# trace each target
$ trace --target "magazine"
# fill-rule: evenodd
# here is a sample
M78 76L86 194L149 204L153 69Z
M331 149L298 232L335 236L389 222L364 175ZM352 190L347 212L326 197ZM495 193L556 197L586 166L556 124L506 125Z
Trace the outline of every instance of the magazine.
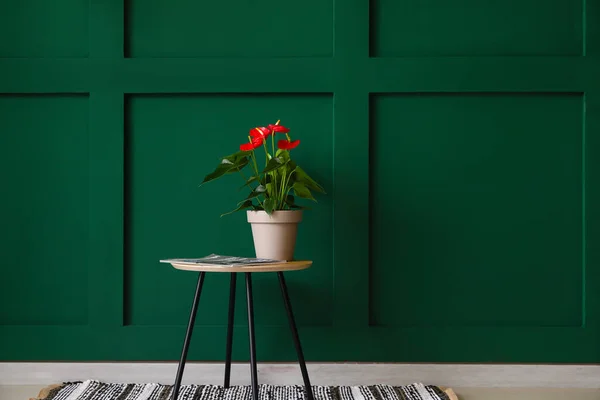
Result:
M286 261L275 260L271 259L251 258L230 256L214 254L213 254L200 258L191 258L169 259L159 260L163 263L171 263L195 265L207 265L230 266L250 265L263 264L281 263Z

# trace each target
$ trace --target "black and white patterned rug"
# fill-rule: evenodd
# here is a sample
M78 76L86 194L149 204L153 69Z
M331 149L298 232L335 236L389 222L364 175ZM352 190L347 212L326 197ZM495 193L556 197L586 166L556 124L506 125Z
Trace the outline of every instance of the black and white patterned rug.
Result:
M38 398L46 400L171 400L172 385L151 384L126 384L104 383L94 380L88 380L81 382L69 382L50 389ZM452 400L457 399L451 390L445 391L436 386L415 383L410 385L400 386L375 385L371 386L313 386L314 400ZM177 400L251 400L251 386L238 386L225 389L221 386L209 385L182 385ZM259 400L305 400L305 394L303 386L284 386L260 385L259 392Z

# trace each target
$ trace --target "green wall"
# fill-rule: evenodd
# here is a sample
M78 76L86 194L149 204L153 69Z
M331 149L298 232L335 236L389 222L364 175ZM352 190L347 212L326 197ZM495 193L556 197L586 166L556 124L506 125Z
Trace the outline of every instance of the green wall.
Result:
M303 141L296 158L328 191L301 224L296 256L315 260L313 269L287 275L307 358L312 361L600 363L600 21L600 0L431 0L341 0L200 2L192 0L72 0L64 1L25 0L0 4L0 165L3 187L1 203L0 360L177 360L196 276L159 263L160 258L201 256L213 252L253 255L250 229L242 214L218 218L239 199L237 177L196 187L220 156L233 151L250 127L281 119ZM255 276L257 349L260 360L293 360L294 353L275 277L269 274ZM197 360L223 360L228 289L227 276L208 275L189 358ZM248 359L243 290L239 284L234 359Z

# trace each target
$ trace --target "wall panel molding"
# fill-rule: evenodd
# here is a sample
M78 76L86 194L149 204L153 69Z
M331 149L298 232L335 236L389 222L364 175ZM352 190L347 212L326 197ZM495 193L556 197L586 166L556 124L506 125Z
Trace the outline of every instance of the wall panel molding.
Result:
M424 5L412 0L308 0L303 6L272 0L260 4L149 0L71 0L50 10L43 0L22 0L1 6L0 95L5 96L85 96L84 117L59 111L58 101L47 108L58 110L48 123L29 129L31 147L41 153L49 147L64 157L89 157L85 168L68 173L88 175L89 212L83 218L90 228L90 264L72 273L89 287L82 301L78 285L65 309L89 305L89 315L76 317L76 326L57 318L32 328L25 317L0 326L0 357L6 360L176 360L179 353L195 277L158 264L158 258L208 251L251 251L249 229L242 216L219 220L219 210L233 201L232 186L216 183L199 191L197 184L219 155L236 148L249 127L280 118L294 128L310 152L297 152L325 183L328 194L307 216L302 254L316 260L312 270L290 276L290 290L296 299L305 351L313 361L440 362L600 362L600 309L599 190L600 66L600 1L524 0L493 5L464 0L449 8L440 0ZM511 285L483 269L472 271L452 257L450 242L433 236L430 248L446 244L445 257L456 261L449 272L442 263L427 265L447 278L450 289L442 293L427 293L429 280L441 280L413 267L403 274L404 255L377 272L386 291L371 282L377 244L372 241L374 208L388 201L373 190L381 170L407 164L389 175L385 185L396 188L397 214L406 214L406 199L415 192L426 193L423 170L453 154L457 156L428 177L446 174L456 185L447 184L445 195L485 186L469 186L461 173L450 174L483 149L469 144L483 139L497 144L507 155L490 155L500 166L519 159L525 176L534 167L545 191L543 170L572 177L552 177L572 200L577 196L569 185L585 186L577 205L565 204L555 222L573 234L580 223L581 241L573 240L584 255L585 269L575 255L550 263L547 274L529 282L535 300L520 310L492 299L501 284L525 300L518 270ZM264 301L256 305L259 359L289 362L295 355L278 306L277 289L267 277L256 281ZM192 345L190 360L222 360L225 312L201 301L195 343L215 343L208 348ZM77 142L89 132L89 147L75 152L46 139L60 131ZM389 245L398 251L415 237L409 235L402 243L401 230L379 220L374 227L397 239ZM470 215L467 209L436 214L445 204L433 202L420 210L439 219ZM8 124L19 111L0 107L3 137L8 138L19 128ZM244 317L236 323L236 359L246 358ZM210 276L210 299L226 298L227 279ZM378 119L381 97L397 99L383 122ZM198 230L209 229L222 238L205 249ZM47 282L23 279L13 289L26 293ZM29 176L20 168L6 168L15 186ZM532 264L521 263L520 271L541 271L532 251L526 252ZM489 305L489 313L474 314L468 299ZM507 247L504 242L488 248L490 259ZM542 205L530 214L547 223ZM54 260L57 277L70 271ZM428 145L424 137L406 140L417 132L430 133ZM480 171L502 173L481 161ZM527 148L532 166L527 165L519 148ZM407 298L406 284L422 288ZM373 299L393 291L387 304ZM186 239L165 243L187 229ZM451 240L466 240L457 227ZM33 111L22 122L39 122ZM547 233L541 230L530 235L532 242ZM419 106L398 99L424 99ZM230 245L230 231L243 238ZM557 193L549 193L549 203L558 204ZM37 226L26 233L27 238L38 236ZM33 260L19 269L33 271ZM389 150L386 160L379 160L382 149ZM565 150L566 158L547 156ZM421 163L409 149L421 151ZM582 167L577 173L569 167L576 162ZM489 99L506 99L490 107ZM7 195L3 206L17 200ZM313 227L324 227L320 237ZM378 143L385 128L385 143Z

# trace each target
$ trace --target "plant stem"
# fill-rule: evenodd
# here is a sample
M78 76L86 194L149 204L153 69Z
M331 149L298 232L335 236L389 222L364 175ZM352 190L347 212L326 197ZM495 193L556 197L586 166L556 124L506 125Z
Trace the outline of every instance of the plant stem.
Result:
M278 193L278 189L277 184L278 184L277 179L278 174L277 174L275 170L273 173L272 180L273 193ZM275 132L272 132L271 137L272 146L273 156L274 158L276 155L275 151L275 147L274 140Z
M238 171L242 177L245 183L247 182L247 179L243 173L241 169L238 169Z
M283 207L287 198L286 192L286 188L289 183L289 180L293 171L288 174L284 174L283 177L281 191L281 195L282 207ZM285 168L286 168L287 171L287 165Z
M274 138L275 134L273 133L271 137L272 138L271 142L272 140L272 148L273 154L275 157L276 152L275 151L275 147Z
M292 187L290 187L289 189L288 187L286 194L285 193L286 199L287 197L289 194L289 193L292 189Z
M259 185L260 183L260 175L259 175L257 163L255 153L256 152L252 151L252 157L254 165L256 175ZM258 197L256 198L260 205L264 208L263 204L262 203Z
M274 199L275 197L276 203L276 208L274 209L277 209L277 196L276 196L278 192L277 185L277 171L273 171L270 173L271 179L271 194Z
M281 191L281 206L282 210L285 204L286 197L285 194L286 178L286 174L283 174L282 178Z
M267 189L265 193L267 193L269 197L275 197L273 196L274 184L274 174L270 173L268 173L264 175L266 176L271 176L272 180L271 182L271 186L265 188ZM269 156L268 149L266 144L266 140L263 140L263 146L265 153L265 169L268 165L269 159L270 154Z
M269 160L269 155L266 143L266 141L263 141L263 145L265 152L265 168L268 164Z
M296 168L295 168L286 176L288 177L287 181L284 182L282 190L283 192L283 196L284 202L286 200L289 193L292 188L287 188L288 185L291 178L291 176L296 170Z
M251 152L254 165L255 171L257 178L259 178L259 175L257 163L255 153L254 151ZM260 183L260 180L259 181Z
M244 180L244 182L247 182L247 179L243 173L239 168L238 171ZM259 198L260 197L256 197L257 200L261 206L263 206ZM253 191L257 188L251 188L253 187L249 186L252 190ZM258 183L260 186L260 181Z

